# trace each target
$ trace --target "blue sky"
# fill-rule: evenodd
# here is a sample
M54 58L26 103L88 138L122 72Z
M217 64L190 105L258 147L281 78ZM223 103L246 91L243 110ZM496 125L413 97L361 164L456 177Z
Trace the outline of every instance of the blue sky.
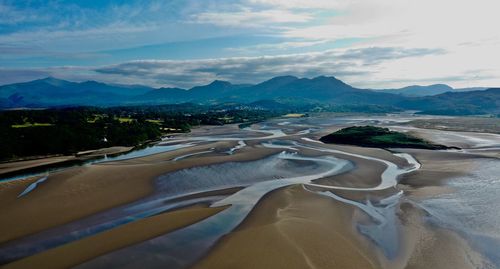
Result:
M323 75L335 76L359 87L389 88L413 84L447 83L455 87L500 86L500 52L500 35L496 28L500 23L496 12L500 7L497 0L419 0L332 0L328 1L308 0L263 0L145 1L141 0L85 1L14 1L0 0L0 85L51 76L77 81L94 80L115 83L189 87L219 79L229 80L236 83L254 83L279 75L293 75L304 77Z

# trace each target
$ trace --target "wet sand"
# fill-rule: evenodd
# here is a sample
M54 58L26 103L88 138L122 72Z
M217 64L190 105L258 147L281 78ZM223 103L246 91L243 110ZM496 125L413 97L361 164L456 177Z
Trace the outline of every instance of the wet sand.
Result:
M175 230L202 220L225 209L224 207L215 208L211 208L199 205L173 211L150 217L126 224L110 230L67 244L40 253L11 263L2 268L66 268L78 265L92 258L132 244L138 243Z
M373 253L370 253L368 245L364 242L354 241L355 235L351 221L354 207L308 192L298 185L273 192L260 201L257 206L237 229L228 235L224 236L205 258L198 262L193 268L358 268L379 268Z
M26 169L49 165L50 165L77 159L73 156L58 156L56 157L50 157L21 161L0 163L0 176L9 173Z
M500 145L500 134L485 133L469 132L464 132L446 131L434 129L425 129L413 127L394 126L390 128L399 131L404 131L408 132L413 135L438 144L441 144L452 147L457 147L467 149L475 148L492 147L490 146L499 147Z
M401 203L399 217L401 220L401 232L404 236L402 238L402 253L396 260L384 262L384 267L391 268L426 269L430 268L451 269L470 269L481 268L485 260L483 256L471 248L468 243L457 234L449 230L427 225L424 221L425 212L421 209L409 203ZM486 268L495 268L493 267L483 267Z
M425 211L408 202L399 203L397 211L400 237L400 252L396 258L389 259L370 241L359 234L353 223L364 222L367 216L356 207L307 191L302 185L296 185L277 190L265 196L261 200L238 228L221 239L218 243L206 256L193 266L193 268L423 268L474 268L485 259L470 247L467 242L451 231L429 226L424 221ZM377 192L333 191L340 196L346 196L350 199L363 201L386 197L388 192L397 192L389 189ZM410 174L413 180L426 179L428 174L424 173ZM420 189L418 195L434 195L429 189Z
M216 158L209 156L201 156L194 158L190 158L175 162L170 162L174 157L198 150L202 150L213 147L232 147L237 142L229 141L211 143L175 151L151 155L146 157L114 162L104 163L72 168L51 174L46 181L29 194L20 198L16 197L31 183L37 178L0 183L0 209L2 216L0 223L0 229L10 233L0 233L0 243L31 234L85 217L110 208L135 201L150 194L154 191L152 181L160 175L185 168L232 161L247 161L260 159L280 151L264 148L254 149L242 149L239 154L231 155L221 155Z
M483 262L483 257L473 250L466 241L451 231L431 226L425 222L426 212L414 202L454 190L444 185L446 180L468 174L470 160L486 156L468 153L403 149L395 149L413 155L422 166L419 170L404 175L395 187L374 191L334 190L334 194L342 198L364 203L378 202L404 190L404 196L396 205L396 226L400 237L398 256L388 259L375 243L360 233L356 224L369 222L370 218L360 208L314 192L328 190L306 185L294 185L279 189L265 195L236 229L222 237L203 258L194 264L194 268L410 268L471 268ZM283 148L264 148L259 140L248 140L245 147L228 156L227 150L239 144L235 141L203 142L196 146L139 158L72 168L51 174L47 180L28 195L18 198L19 193L40 177L0 183L0 209L2 213L0 228L10 232L0 234L0 244L85 217L154 194L154 179L163 174L186 168L227 162L253 161L281 152ZM223 209L195 206L176 210L126 224L37 254L8 264L6 268L24 268L41 265L57 269L76 265L114 250L133 245L199 221ZM365 188L376 187L380 182L380 176L387 166L382 163L340 153L323 152L301 147L300 156L331 156L352 162L355 168L341 174L315 180L314 183L335 186ZM350 146L320 144L304 140L298 135L290 135L284 139L306 145L344 151L389 161L400 167L409 167L409 162L385 150ZM193 136L224 135L240 131L235 124L221 127L204 127L194 130L192 134L179 134L176 139L188 139ZM190 199L213 194L231 194L241 188L229 188L178 198ZM341 127L333 126L307 137L313 139ZM251 138L268 136L268 134L248 132ZM172 160L180 156L190 156L177 162ZM208 150L213 150L201 155L189 155ZM287 130L291 134L298 130Z
M104 148L96 150L91 150L84 152L77 153L76 155L66 156L46 157L28 160L0 163L0 176L23 170L52 165L63 163L71 161L75 161L98 157L106 155L111 155L123 153L132 150L132 147L111 147L109 148Z
M423 199L437 195L454 191L449 187L445 185L446 181L460 176L467 175L473 168L471 165L471 160L485 158L485 156L480 155L446 151L416 150L418 149L400 149L400 151L407 152L416 158L423 165L419 170L400 178L399 187L407 193L411 197L417 199Z
M296 185L277 190L263 197L257 205L238 228L222 238L214 248L192 268L446 268L474 268L485 261L481 255L470 247L466 241L451 231L427 225L425 221L425 211L407 202L399 203L397 211L398 216L401 250L395 259L389 259L371 242L356 231L354 224L367 218L358 208L307 192L302 185ZM362 201L376 201L402 190L411 198L420 199L452 191L449 187L444 186L444 181L454 177L467 174L470 161L484 156L464 153L406 149L395 150L410 153L422 164L422 168L403 177L397 187L384 190L367 192L338 190L335 194L348 199ZM329 178L320 179L314 182L329 185L364 186L373 187L380 181L380 174L385 166L372 161L334 153L337 157L348 159L356 164L357 169ZM325 145L329 147L379 158L387 159L387 151L365 148ZM392 160L404 166L405 162L398 161Z

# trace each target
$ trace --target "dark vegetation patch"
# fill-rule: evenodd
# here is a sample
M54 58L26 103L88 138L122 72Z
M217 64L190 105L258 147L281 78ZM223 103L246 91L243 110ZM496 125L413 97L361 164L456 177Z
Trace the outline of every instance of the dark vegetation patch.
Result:
M408 148L431 149L435 150L438 149L448 149L448 147L443 145L434 144L420 138L412 136L408 134L392 131L386 128L370 126L355 126L345 128L331 134L322 137L320 141L327 143L344 144L361 146L366 147L393 148Z
M31 156L40 156L60 154L69 155L82 151L114 146L135 146L158 139L163 135L176 132L189 132L192 127L202 125L221 125L235 123L258 122L280 114L265 110L213 109L201 106L185 104L184 105L120 107L108 108L83 107L40 110L13 110L0 112L0 160L8 160Z

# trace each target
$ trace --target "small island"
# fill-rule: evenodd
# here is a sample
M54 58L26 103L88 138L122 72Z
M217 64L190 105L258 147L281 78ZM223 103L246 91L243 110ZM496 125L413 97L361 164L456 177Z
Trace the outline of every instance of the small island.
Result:
M372 126L354 126L345 128L331 134L321 137L320 140L324 143L346 144L367 147L390 148L412 148L437 150L442 149L449 149L449 147L443 145L435 144L425 140L408 134L392 131L387 128L384 128Z

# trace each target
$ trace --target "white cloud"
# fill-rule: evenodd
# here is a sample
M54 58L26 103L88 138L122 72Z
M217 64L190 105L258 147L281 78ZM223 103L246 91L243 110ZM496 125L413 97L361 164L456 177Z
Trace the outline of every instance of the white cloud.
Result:
M279 24L288 23L298 23L310 21L312 19L312 15L307 13L299 13L286 10L273 9L263 10L253 10L249 8L241 8L237 11L223 12L203 12L192 16L193 20L198 23L208 23L220 26L254 27L259 27L270 26L270 23L275 23Z
M280 50L285 51L291 48L304 48L322 44L326 43L329 40L318 40L312 41L293 41L285 42L271 43L259 44L250 46L240 47L228 48L227 50L235 52L244 53L252 53L256 51L267 51Z
M500 32L496 29L500 22L500 18L497 13L500 8L500 2L496 0L466 0L462 1L450 0L378 0L374 1L354 0L316 1L304 0L247 0L248 5L271 9L285 10L299 14L303 12L332 11L332 15L327 19L322 19L310 24L289 25L279 29L278 35L288 39L299 40L305 44L319 40L331 41L354 38L364 39L350 48L384 47L417 48L438 48L447 51L447 55L433 55L426 57L414 57L377 64L371 72L374 77L360 78L359 84L370 85L401 85L397 82L421 82L427 80L433 82L442 79L460 86L466 86L482 83L489 85L500 84L497 77L500 72L500 50ZM281 49L287 46L293 49L294 43L283 42ZM480 74L472 75L470 70L481 70ZM259 24L253 19L252 24ZM254 49L262 48L257 45ZM464 78L470 79L469 83Z
M358 86L381 87L402 86L408 83L442 80L455 86L499 86L500 62L500 32L496 29L500 22L500 0L272 0L204 1L188 1L138 1L114 6L106 11L87 10L74 5L50 4L39 12L19 9L0 3L0 22L13 20L10 25L36 21L51 20L54 14L70 14L60 23L51 23L47 27L21 28L0 34L0 52L4 53L1 58L14 62L17 56L21 63L31 51L34 56L45 55L53 58L71 55L96 55L92 52L106 50L222 36L259 37L260 44L239 42L226 46L212 42L209 46L219 46L225 58L205 60L131 62L98 68L83 67L71 75L65 68L41 68L52 74L76 78L93 78L111 82L126 81L156 85L197 84L218 78L241 82L255 82L274 75L293 74L301 76L336 75ZM329 50L311 53L307 50L326 47L345 39L360 40L353 43L347 43L345 50ZM234 58L235 55L263 55L271 56ZM200 53L193 57L211 57ZM46 12L49 8L56 11L60 12ZM121 59L107 62L125 61ZM304 53L290 54L299 51Z
M326 23L303 27L292 27L283 33L287 37L312 39L325 38L336 39L354 37L399 37L388 40L378 39L378 42L389 42L393 45L410 45L416 47L454 46L460 43L495 38L500 38L500 33L494 29L495 25L500 25L500 18L496 14L500 7L500 2L493 0L460 1L450 0L421 0L417 1L409 0L388 0L366 1L354 0L339 10L339 14L335 15ZM378 43L373 45L388 45L386 44Z
M380 48L375 47L360 49L339 49L320 52L256 57L243 57L178 61L166 60L143 60L96 68L97 73L138 79L148 84L167 86L177 86L188 87L211 82L216 79L228 80L237 83L256 83L280 75L293 75L307 77L312 77L322 75L334 75L353 83L358 79L365 79L375 73L381 63L410 57L422 57L429 55L442 54L444 51L433 49L407 49L390 47Z
M336 9L340 8L346 4L346 1L324 0L249 0L248 3L251 4L274 7L293 9Z
M285 75L293 75L301 77L313 77L321 75L335 76L354 86L365 88L388 88L401 87L414 84L446 83L454 87L484 86L491 87L500 84L500 78L493 70L483 69L473 69L466 65L447 65L454 61L453 56L441 49L389 47L370 47L353 49L337 49L320 52L254 57L240 57L192 60L145 60L133 61L112 65L93 67L59 67L22 70L0 69L0 77L5 77L0 83L8 83L34 79L49 75L74 81L95 80L111 83L130 84L141 84L159 87L180 87L187 88L197 85L206 84L216 79L228 80L234 83L257 83L276 76Z

